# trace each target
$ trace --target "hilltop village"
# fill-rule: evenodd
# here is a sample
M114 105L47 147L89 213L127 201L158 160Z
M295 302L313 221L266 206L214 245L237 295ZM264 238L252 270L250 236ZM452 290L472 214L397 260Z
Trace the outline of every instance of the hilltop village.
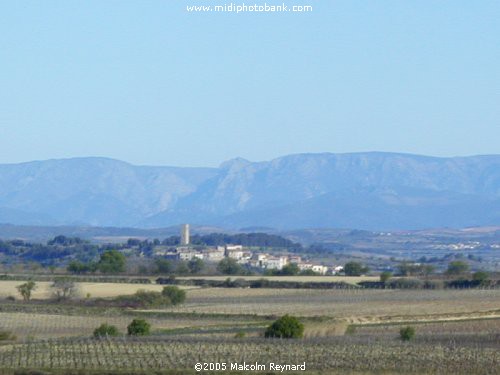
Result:
M199 259L208 262L216 263L226 258L230 258L236 260L239 264L267 270L280 270L287 265L292 263L297 265L300 271L310 270L320 275L331 274L335 274L343 270L343 266L328 267L324 265L304 261L300 256L294 255L275 255L267 253L255 252L241 245L233 245L229 244L222 246L190 246L190 239L189 224L184 224L181 229L181 238L180 245L175 247L159 247L154 249L154 255L164 257L168 259L175 260L189 261L193 259Z

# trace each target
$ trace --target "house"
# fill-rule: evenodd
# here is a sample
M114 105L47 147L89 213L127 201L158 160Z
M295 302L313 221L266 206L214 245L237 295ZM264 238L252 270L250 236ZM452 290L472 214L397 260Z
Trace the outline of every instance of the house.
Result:
M219 247L212 248L208 248L203 250L204 259L207 261L212 262L218 262L223 259L225 255L225 251L224 247L217 246Z
M276 257L272 256L268 256L263 262L263 264L264 268L269 269L281 270L287 263L288 265L288 257L284 256L278 256Z
M313 265L311 269L315 272L321 275L325 275L328 271L328 267L321 265Z

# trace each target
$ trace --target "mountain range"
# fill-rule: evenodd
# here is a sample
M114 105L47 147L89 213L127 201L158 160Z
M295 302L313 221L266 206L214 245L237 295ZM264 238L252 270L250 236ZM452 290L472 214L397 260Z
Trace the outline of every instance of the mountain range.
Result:
M21 225L66 225L127 226L141 228L158 228L184 223L211 225L232 229L251 227L266 227L280 229L309 228L353 228L375 230L419 229L437 227L462 227L496 225L500 224L500 155L489 155L443 158L397 153L368 152L340 154L294 154L263 162L252 162L239 158L228 161L215 168L194 168L137 166L113 159L92 157L28 162L17 164L0 164L0 222Z

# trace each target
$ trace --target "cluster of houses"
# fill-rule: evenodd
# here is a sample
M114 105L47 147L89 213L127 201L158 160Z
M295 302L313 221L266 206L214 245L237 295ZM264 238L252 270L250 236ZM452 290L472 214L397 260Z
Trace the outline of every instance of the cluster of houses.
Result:
M266 253L254 253L246 249L240 245L228 245L222 246L197 248L186 245L173 248L155 250L155 255L159 256L163 256L169 259L188 261L192 259L200 259L209 262L218 262L225 258L230 258L235 259L238 263L247 265L258 268L272 270L280 270L288 264L295 263L301 271L309 270L322 275L329 273L335 274L343 270L343 266L329 267L322 265L303 261L300 256L288 255L273 255Z

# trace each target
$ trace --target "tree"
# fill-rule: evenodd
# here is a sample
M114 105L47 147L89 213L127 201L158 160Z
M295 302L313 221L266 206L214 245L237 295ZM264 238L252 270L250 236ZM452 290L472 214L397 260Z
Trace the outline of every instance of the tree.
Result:
M472 276L473 280L477 282L481 285L483 285L487 283L489 279L489 275L487 272L483 271L476 271Z
M388 281L392 276L392 273L388 271L385 271L380 274L380 281L384 283Z
M189 271L189 269L185 261L179 261L176 266L176 270L175 270L177 274L187 274Z
M292 316L285 315L274 322L269 326L265 332L265 337L290 338L299 338L303 337L304 325L296 318Z
M95 338L105 337L118 336L119 332L116 326L110 325L104 323L94 330L93 334Z
M76 261L71 261L68 265L67 270L72 273L77 274L83 274L89 272L94 272L96 268L95 263L85 263L75 260Z
M97 265L98 269L103 273L119 273L125 271L126 259L124 255L116 250L110 250L105 252L101 255L100 259Z
M138 336L142 336L149 335L151 326L148 322L143 319L134 319L127 327L128 336L129 335Z
M163 274L170 273L173 271L173 267L171 262L165 259L163 259L159 258L161 259L156 259L155 263L157 270L158 273Z
M400 337L402 341L408 341L412 340L415 335L415 330L413 327L409 326L405 327L400 329Z
M347 276L360 276L368 272L368 268L357 262L347 262L344 267L344 271Z
M278 273L279 275L292 276L296 275L301 271L296 263L289 263L291 264L286 264Z
M186 292L178 287L176 286L165 286L162 291L162 295L169 298L172 304L175 305L180 304L184 302L186 298Z
M78 290L76 285L71 279L62 277L64 278L56 278L51 286L54 292L54 294L57 300L63 300L71 298L76 295Z
M238 274L242 272L242 268L240 264L238 264L236 260L232 258L227 257L220 261L217 266L217 270L223 274L232 275Z
M198 258L194 258L190 260L187 265L188 268L190 273L195 274L200 272L204 267L204 262L200 259Z
M460 261L454 261L449 263L448 268L446 272L449 275L460 275L465 273L469 270L469 266L466 262Z
M31 297L31 294L34 289L36 289L36 285L34 281L29 281L25 283L20 285L16 287L19 292L25 301L29 301Z

